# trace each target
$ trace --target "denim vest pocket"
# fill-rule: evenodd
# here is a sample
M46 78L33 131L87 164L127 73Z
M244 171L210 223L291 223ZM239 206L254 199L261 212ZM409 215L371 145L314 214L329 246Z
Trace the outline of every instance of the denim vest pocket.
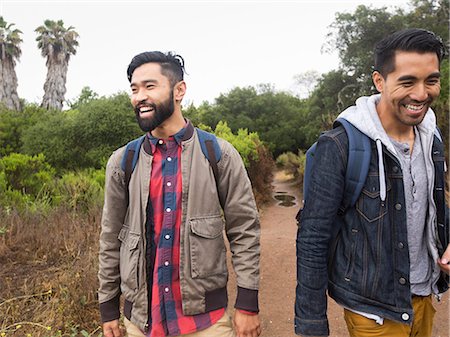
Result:
M380 189L379 176L374 174L372 176L369 172L365 185L359 198L356 204L356 209L359 215L366 221L370 223L374 222L380 219L387 214L387 207L384 207L383 203L380 197ZM386 193L391 189L391 184L388 178L386 184Z
M222 274L226 274L226 249L223 236L224 224L223 218L220 216L214 216L191 219L189 222L190 228L189 239L191 263L191 275L193 279L198 278L203 278L214 275Z
M123 226L118 236L119 241L121 241L120 254L120 274L123 285L130 290L136 291L139 287L139 270L138 266L140 253L138 248L140 240L140 234L130 232L128 226Z

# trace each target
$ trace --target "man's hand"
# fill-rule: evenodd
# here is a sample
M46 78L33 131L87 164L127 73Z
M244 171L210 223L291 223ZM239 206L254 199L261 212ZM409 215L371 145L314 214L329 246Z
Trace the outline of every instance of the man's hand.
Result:
M234 319L234 324L236 335L236 337L257 337L260 335L261 331L260 323L258 315L251 315L243 313L238 310L235 310Z
M443 271L448 274L450 274L450 245L449 243L446 250L440 259L438 259L438 264L442 271Z
M103 331L104 337L121 337L123 336L122 331L119 325L119 320L115 320L111 321L103 323Z

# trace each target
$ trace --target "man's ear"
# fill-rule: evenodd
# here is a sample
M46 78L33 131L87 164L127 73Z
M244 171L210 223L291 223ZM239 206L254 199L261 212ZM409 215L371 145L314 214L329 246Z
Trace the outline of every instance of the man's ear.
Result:
M186 83L183 81L181 81L177 83L174 88L174 99L177 101L181 101L183 98L186 92Z
M379 71L374 71L372 74L372 78L374 85L379 93L382 93L384 89L384 86L385 80L381 73L377 72Z

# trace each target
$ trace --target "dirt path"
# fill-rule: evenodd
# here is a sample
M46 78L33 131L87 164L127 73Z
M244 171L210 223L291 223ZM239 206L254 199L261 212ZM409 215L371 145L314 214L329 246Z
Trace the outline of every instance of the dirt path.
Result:
M291 182L287 181L285 176L281 173L276 173L274 181L274 192L285 192L296 197L296 205L289 207L279 206L277 201L263 209L261 213L261 278L260 301L260 315L262 323L262 332L261 337L294 337L294 308L296 277L296 267L295 244L297 226L294 219L299 207L298 203L299 197L299 188ZM434 304L437 311L435 318L433 337L449 337L449 305L447 292L442 301ZM332 337L349 337L343 317L342 310L333 300L329 300L328 318ZM230 304L234 304L234 280L231 276L230 283Z

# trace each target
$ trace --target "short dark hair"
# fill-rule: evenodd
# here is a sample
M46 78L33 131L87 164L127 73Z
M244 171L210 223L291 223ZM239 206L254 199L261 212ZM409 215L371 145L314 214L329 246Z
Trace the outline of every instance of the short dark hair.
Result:
M168 78L172 86L173 86L178 82L183 80L184 72L184 59L179 55L171 52L163 53L159 51L147 51L134 56L129 65L127 71L127 76L130 83L131 81L132 75L136 68L144 64L149 63L156 63L160 64L161 68L161 73Z
M431 52L437 54L439 65L445 54L445 47L440 37L436 36L433 32L424 29L412 28L401 30L386 37L377 43L374 49L374 70L378 71L385 79L389 73L395 70L395 55L396 51L403 51L423 53Z

